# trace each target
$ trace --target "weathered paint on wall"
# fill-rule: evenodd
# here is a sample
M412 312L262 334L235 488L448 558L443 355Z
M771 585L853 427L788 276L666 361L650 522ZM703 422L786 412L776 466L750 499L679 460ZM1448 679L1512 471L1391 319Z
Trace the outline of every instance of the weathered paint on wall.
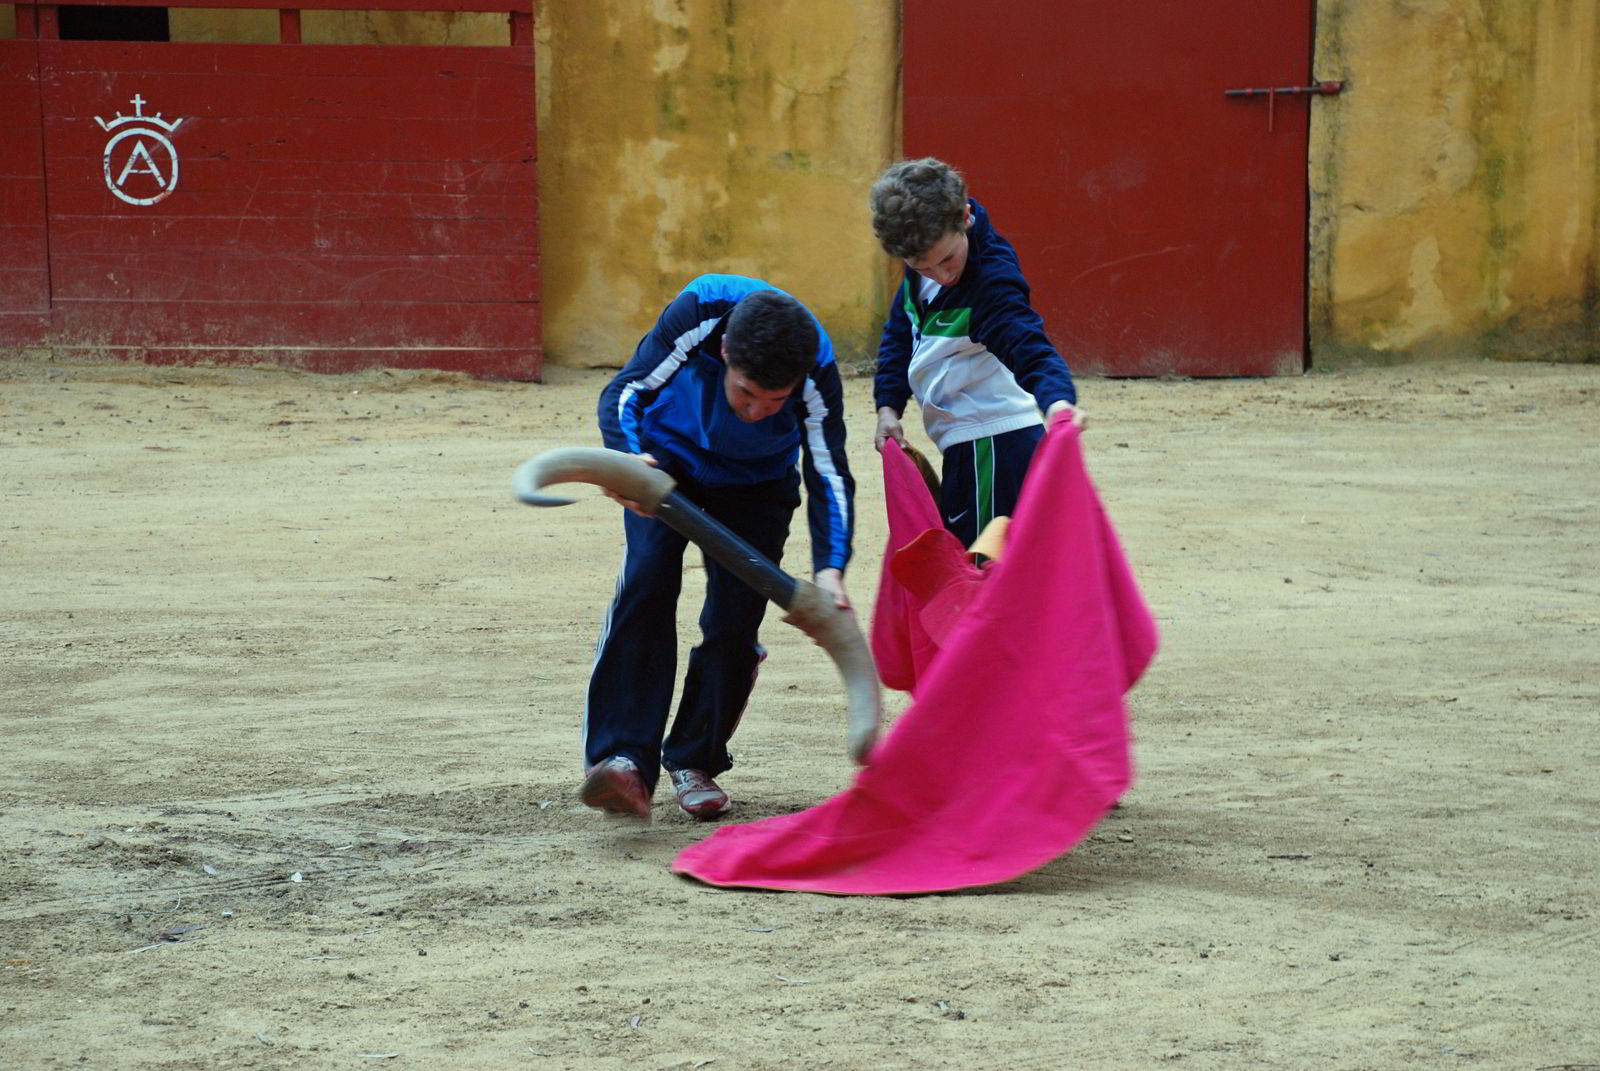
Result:
M348 11L302 10L301 15L301 40L307 44L503 45L509 42L509 28L504 14L469 12L405 12L360 10ZM189 9L173 7L168 12L170 38L174 41L194 42L275 43L280 39L278 10Z
M627 359L640 336L687 279L706 271L754 274L792 292L820 316L846 361L871 360L886 300L884 257L871 235L864 194L879 169L893 157L897 131L898 4L890 0L543 0L537 27L547 360L580 365L615 365Z
M14 39L16 35L15 28L15 9L13 4L0 4L0 39Z
M210 43L220 42L256 44L273 44L279 40L279 16L277 10L230 10L185 8L173 7L168 9L168 29L170 40L177 42Z
M676 288L702 270L758 274L802 297L824 319L847 361L869 363L893 272L870 236L863 194L880 167L898 154L898 32L901 4L889 0L541 0L537 15L546 348L552 363L619 364ZM1597 0L1319 0L1316 75L1347 80L1345 94L1313 103L1310 326L1313 364L1350 355L1470 352L1496 356L1600 360L1600 83ZM305 12L302 29L307 42L502 43L505 23L495 15ZM171 9L173 36L181 40L275 41L275 13ZM10 6L0 5L0 34L7 32Z
M1311 321L1313 362L1347 354L1465 352L1508 358L1600 359L1596 242L1600 223L1600 73L1595 62L1600 23L1595 0L1324 0L1319 6L1317 76L1347 79L1345 95L1316 103L1311 154Z
M305 43L350 44L402 44L467 46L504 45L508 43L510 32L506 15L475 12L318 11L302 10L302 39Z
M846 362L870 362L889 290L887 261L872 238L864 193L879 169L892 158L897 141L898 4L893 0L542 0L536 7L545 355L550 363L611 366L625 361L666 302L694 275L709 271L755 274L797 295L820 316ZM301 32L306 43L503 43L503 18L466 14L303 11ZM205 10L172 25L175 40L277 39L275 18L265 29L244 26L239 13Z

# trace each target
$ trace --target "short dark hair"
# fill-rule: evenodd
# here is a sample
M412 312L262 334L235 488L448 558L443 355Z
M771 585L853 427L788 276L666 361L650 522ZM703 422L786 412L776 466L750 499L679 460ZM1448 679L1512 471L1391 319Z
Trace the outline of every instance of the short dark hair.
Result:
M820 334L812 314L796 299L775 290L758 290L746 295L738 301L727 320L724 336L728 365L768 391L795 387L815 365L820 347Z
M947 163L932 157L913 160L903 160L888 167L873 184L869 197L874 232L886 252L899 259L913 259L924 255L943 238L964 228L967 205L966 184L961 174Z

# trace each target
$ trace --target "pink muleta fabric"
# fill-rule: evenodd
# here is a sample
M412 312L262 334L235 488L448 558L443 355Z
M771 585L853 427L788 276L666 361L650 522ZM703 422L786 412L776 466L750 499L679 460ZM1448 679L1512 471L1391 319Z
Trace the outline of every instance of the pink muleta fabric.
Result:
M872 651L882 684L895 690L912 692L939 648L919 622L920 605L909 590L894 578L891 563L897 551L906 547L926 531L944 531L938 507L911 458L892 440L886 441L882 456L889 535L882 566L870 637Z
M901 566L923 598L893 578L895 558L886 557L871 641L888 684L914 690L915 698L844 793L806 811L723 828L677 855L672 870L717 885L848 894L903 894L946 890L1003 882L1051 861L1078 843L1130 785L1132 774L1125 696L1157 650L1157 631L1082 462L1079 429L1063 418L1051 427L1036 456L1001 559L988 569ZM883 452L892 549L898 551L927 530L933 500L908 459L894 446ZM959 615L923 615L941 595L969 601Z

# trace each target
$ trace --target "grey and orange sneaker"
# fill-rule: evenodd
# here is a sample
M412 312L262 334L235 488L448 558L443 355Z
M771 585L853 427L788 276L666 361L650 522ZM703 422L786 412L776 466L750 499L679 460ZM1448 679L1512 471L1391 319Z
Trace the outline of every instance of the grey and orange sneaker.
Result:
M646 789L638 765L632 760L622 756L614 756L597 764L588 771L580 792L580 798L586 806L615 814L634 817L647 821L651 818L650 794Z
M674 791L680 807L692 817L702 820L717 818L730 808L730 800L726 792L719 787L713 779L701 771L693 769L670 770Z

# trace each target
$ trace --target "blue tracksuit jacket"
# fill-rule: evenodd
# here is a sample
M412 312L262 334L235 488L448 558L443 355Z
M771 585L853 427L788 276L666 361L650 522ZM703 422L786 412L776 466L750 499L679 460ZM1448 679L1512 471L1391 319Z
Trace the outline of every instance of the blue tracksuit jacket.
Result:
M816 364L781 411L754 424L741 421L726 401L721 346L727 316L741 297L754 291L780 289L758 279L729 275L703 275L695 279L669 304L628 363L602 392L597 415L605 446L614 450L651 453L671 476L711 486L750 484L783 479L802 459L815 570L846 567L852 553L854 482L846 459L841 380L828 335L818 322L820 346Z

